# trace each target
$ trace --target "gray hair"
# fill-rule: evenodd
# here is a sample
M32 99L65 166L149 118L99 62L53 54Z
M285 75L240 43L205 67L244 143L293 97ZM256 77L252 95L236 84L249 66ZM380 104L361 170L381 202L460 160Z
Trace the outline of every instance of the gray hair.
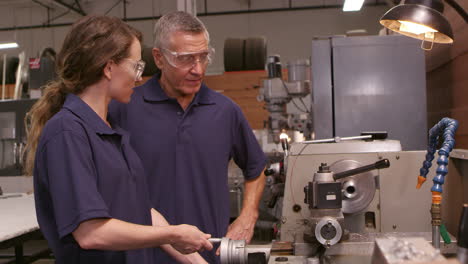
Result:
M179 31L198 34L199 33L204 33L208 43L208 45L210 41L209 34L204 24L196 17L188 13L181 11L177 11L166 14L159 19L155 25L154 30L154 48L167 48L168 42L170 35L174 32Z

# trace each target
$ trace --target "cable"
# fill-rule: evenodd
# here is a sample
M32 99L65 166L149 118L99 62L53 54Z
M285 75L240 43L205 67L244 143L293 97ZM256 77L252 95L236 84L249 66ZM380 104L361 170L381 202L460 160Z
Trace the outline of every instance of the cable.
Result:
M298 106L294 100L294 98L292 98L291 101L297 109L304 113L309 113L309 110L308 112L307 107L303 101L303 103L305 107L306 110L305 110ZM290 92L285 83L283 79L280 78L281 82L282 82L283 86L288 94L289 96L290 94ZM299 99L302 101L302 98Z
M49 25L52 20L56 19L61 17L70 11L70 9L69 8L67 12L60 15L56 18L50 19L50 9L52 8L42 3L37 0L31 0L35 3L36 3L41 6L45 8L46 8L47 12L47 22L45 22L42 24Z
M299 97L300 100L304 106L306 110L306 113L310 113L309 109L307 109L307 106L303 100L303 98L301 97Z
M48 23L49 23L68 14L69 12L70 14L71 9L68 9L68 10L61 14L49 20Z
M309 144L304 144L303 148L301 149L294 160L292 165L291 168L290 185L290 189L292 202L296 205L296 200L294 196L293 183L293 174L296 163L297 160L304 150ZM303 216L302 211L301 209L300 214L304 220L305 219L306 219L304 215Z
M75 0L75 3L80 11L85 14L86 14L83 10L80 3L79 4L80 1L79 0Z
M50 8L50 7L42 3L37 0L33 0L31 1L47 9Z
M306 108L305 110L298 106L294 100L294 98L292 98L291 101L297 109L304 113L309 113L306 106L305 108Z
M124 0L117 0L117 2L108 10L104 13L106 15L114 9L117 5L123 1Z

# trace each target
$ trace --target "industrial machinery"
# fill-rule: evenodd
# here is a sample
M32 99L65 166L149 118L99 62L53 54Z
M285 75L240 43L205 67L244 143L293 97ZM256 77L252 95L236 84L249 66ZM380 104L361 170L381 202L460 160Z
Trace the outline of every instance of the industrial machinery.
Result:
M24 99L20 100L11 100L0 102L0 176L17 176L22 175L23 165L23 153L25 148L26 136L26 129L24 119L26 114L37 100L35 99Z
M310 94L309 60L301 60L288 64L288 81L283 81L281 61L279 55L274 55L267 58L268 78L263 81L263 88L260 89L260 93L258 99L266 102L266 108L270 113L268 121L269 140L279 144L280 139L279 136L285 130L294 130L302 132L305 137L310 139L312 131L309 108L302 98ZM295 105L301 111L292 111L287 107L288 103Z
M337 200L342 198L341 205L335 200L336 206L344 217L336 217L336 222L342 222L345 229L352 233L430 231L430 218L428 205L423 195L416 197L414 187L410 189L409 184L414 182L414 177L408 177L408 171L418 171L421 162L424 158L425 152L402 152L400 142L393 140L376 140L372 141L346 141L335 143L310 144L306 143L292 144L288 161L285 189L281 219L280 237L282 241L307 242L303 234L307 234L314 219L319 215L331 217L340 213L331 212L332 208L323 208L325 213L316 213L323 206L317 206L317 194L312 192L316 186L325 181L335 185ZM392 164L389 168L382 170L373 170L342 178L341 175L345 175L351 170L370 164L375 164L377 160L383 165ZM401 219L400 215L413 213L416 209L422 212L410 221ZM399 203L403 199L408 201L403 209ZM307 195L302 191L306 187ZM429 191L426 196L431 197ZM327 163L326 167L321 165ZM323 176L324 170L326 177Z
M285 174L284 189L284 196L277 198L276 206L280 206L281 212L278 217L276 240L267 245L246 245L245 243L226 240L225 247L221 242L221 255L222 263L264 263L248 261L248 254L263 252L268 263L381 263L377 260L392 252L392 245L404 245L402 250L412 249L416 252L425 251L428 257L441 258L440 252L447 254L455 254L457 250L456 244L440 242L440 251L428 252L421 248L420 239L431 243L431 194L429 185L424 186L419 190L415 189L415 176L425 158L426 151L403 151L399 141L384 139L372 139L372 136L365 136L367 140L356 140L342 141L334 138L331 143L316 143L310 142L292 143L283 164L270 166L272 175ZM405 241L414 241L414 247L409 247ZM382 241L377 246L376 241Z
M313 177L312 181L307 184L304 188L305 197L304 202L309 205L310 213L309 230L305 230L304 235L304 240L308 242L318 242L328 248L341 240L344 232L344 212L350 213L353 211L359 211L358 207L366 207L368 203L363 197L367 196L371 197L374 190L373 185L374 183L372 179L365 183L368 191L363 191L361 178L348 180L348 177L369 171L375 169L381 169L390 167L389 159L384 159L375 163L338 173L334 174L326 163L322 163ZM349 205L343 210L343 201L342 196L349 201L354 200L352 210ZM294 209L298 210L297 205Z
M424 150L428 142L426 136L427 128L426 92L424 54L418 41L400 36L367 36L355 37L329 36L312 39L310 62L306 59L287 62L287 78L283 78L280 61L278 55L269 56L266 63L268 78L263 81L263 86L259 91L259 99L265 101L265 107L269 114L268 125L269 141L278 144L280 135L283 130L292 137L293 131L302 132L306 140L356 136L363 131L387 131L390 138L400 140L403 150Z
M270 161L265 172L267 179L264 196L260 205L259 223L264 226L271 225L275 233L271 243L262 246L255 245L256 251L270 253L264 255L266 263L384 263L388 256L394 255L409 256L426 256L432 260L444 258L441 254L456 254L457 244L439 240L440 236L430 231L441 224L441 211L433 208L431 217L431 187L427 185L418 190L414 188L416 180L415 176L426 157L427 136L424 57L417 42L398 36L371 36L351 38L333 36L313 39L312 44L311 66L307 61L288 63L288 79L283 81L279 56L270 56L267 60L268 78L264 80L258 99L265 101L269 113L267 141L276 143L276 150L266 149L264 137L259 140ZM225 258L221 255L222 263L263 263L248 261L248 256L253 253L254 245L224 240L224 253L235 258ZM421 176L428 174L441 185L448 160L446 154L439 163L446 167L432 172L427 171ZM302 132L306 140L289 140L296 132ZM427 248L420 240L440 245L440 251L431 247ZM369 130L388 131L376 133L358 133ZM431 149L435 149L435 144L431 138ZM466 252L466 246L462 246L461 251ZM447 235L453 242L455 237ZM428 157L434 157L434 150ZM409 249L412 253L405 255Z

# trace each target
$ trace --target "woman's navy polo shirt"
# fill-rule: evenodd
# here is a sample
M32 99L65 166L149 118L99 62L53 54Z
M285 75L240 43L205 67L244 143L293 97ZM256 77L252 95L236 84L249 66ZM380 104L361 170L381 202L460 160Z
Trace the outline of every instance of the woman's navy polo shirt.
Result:
M113 218L136 224L151 225L151 219L149 198L143 170L140 160L129 144L129 135L118 127L110 128L88 105L75 95L69 94L61 110L46 123L39 141L35 159L34 180L36 212L40 228L49 243L58 263L72 264L77 263L95 264L116 263L153 263L152 249L122 251L83 250L74 239L71 233L84 221L96 218Z

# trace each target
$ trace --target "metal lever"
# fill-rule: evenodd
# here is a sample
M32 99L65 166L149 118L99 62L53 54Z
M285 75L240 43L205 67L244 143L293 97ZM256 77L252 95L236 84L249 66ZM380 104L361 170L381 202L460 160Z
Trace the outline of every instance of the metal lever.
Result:
M367 165L353 169L338 173L334 174L333 176L334 180L336 180L350 176L370 171L376 169L380 169L387 168L391 165L388 159L384 159L379 161L378 161L373 164Z
M221 243L222 239L223 238L209 238L208 241L212 243Z
M18 142L14 142L13 145L13 162L15 167L18 167L19 166L18 162L19 162L18 158L18 154L19 144Z
M305 144L324 143L330 143L334 142L337 143L343 141L355 140L359 140L372 139L372 135L364 135L360 136L346 137L340 138L342 137L336 137L327 139L323 139L304 141L303 141L299 143Z

